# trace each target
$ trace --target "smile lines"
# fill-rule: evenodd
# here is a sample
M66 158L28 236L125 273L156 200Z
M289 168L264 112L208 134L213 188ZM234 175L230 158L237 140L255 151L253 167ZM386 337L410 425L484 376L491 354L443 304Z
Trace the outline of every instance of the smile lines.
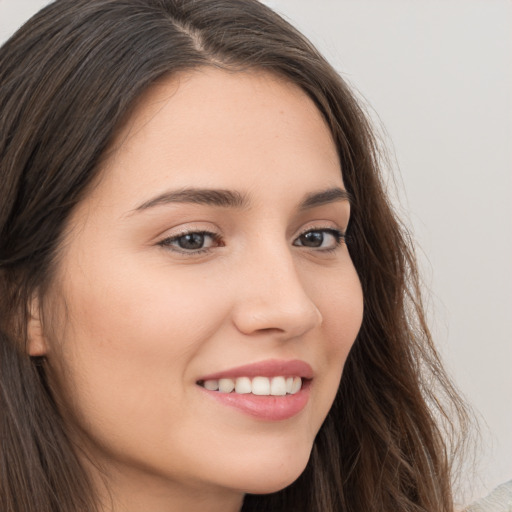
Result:
M213 379L198 382L199 385L210 391L218 391L221 393L231 393L260 395L261 396L269 395L276 396L283 396L289 394L296 394L302 388L302 379L299 377L290 377L278 376L270 378L261 376L257 376L252 378L246 377Z

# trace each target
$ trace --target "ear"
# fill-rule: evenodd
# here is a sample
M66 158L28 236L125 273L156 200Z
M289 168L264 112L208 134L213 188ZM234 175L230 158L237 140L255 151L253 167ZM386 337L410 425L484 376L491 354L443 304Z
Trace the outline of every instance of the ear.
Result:
M40 304L36 294L34 294L30 302L28 310L29 315L27 329L27 335L28 341L27 350L29 356L45 356L48 351L47 341L46 340L43 331L42 318Z

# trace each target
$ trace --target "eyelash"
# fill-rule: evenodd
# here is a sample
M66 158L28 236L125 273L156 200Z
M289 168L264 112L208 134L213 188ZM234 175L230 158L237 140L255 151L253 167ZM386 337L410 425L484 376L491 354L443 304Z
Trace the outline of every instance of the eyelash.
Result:
M324 234L327 233L333 237L335 242L333 247L325 248L320 248L310 247L310 249L319 251L325 253L330 253L336 251L342 244L346 242L345 233L338 229L332 228L309 228L301 233L296 239L293 244L294 246L303 247L308 247L303 245L296 245L295 242L305 235L312 233L320 233Z
M183 232L171 237L166 238L159 242L158 245L184 255L194 256L210 252L212 247L201 248L197 249L186 249L178 247L172 244L177 242L184 237L192 235L199 235L203 237L210 237L215 247L220 247L224 246L221 236L217 233L204 230L192 230ZM346 236L343 231L333 228L309 228L298 235L292 244L297 247L304 247L308 248L308 246L302 245L297 245L295 242L304 236L310 233L318 233L327 234L333 237L335 242L333 247L323 248L310 247L309 249L324 253L329 253L334 252L342 245L346 242Z

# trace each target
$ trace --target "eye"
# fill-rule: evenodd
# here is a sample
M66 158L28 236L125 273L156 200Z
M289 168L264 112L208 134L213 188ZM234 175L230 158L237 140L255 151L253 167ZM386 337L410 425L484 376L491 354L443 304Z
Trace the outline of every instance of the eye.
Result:
M317 249L326 250L334 250L341 245L345 237L344 233L339 230L330 228L326 228L322 229L311 229L301 234L293 243L294 246L300 246Z
M221 245L221 237L215 233L204 231L191 231L167 238L158 243L163 247L170 248L179 252L190 253L198 253L206 251L213 247Z

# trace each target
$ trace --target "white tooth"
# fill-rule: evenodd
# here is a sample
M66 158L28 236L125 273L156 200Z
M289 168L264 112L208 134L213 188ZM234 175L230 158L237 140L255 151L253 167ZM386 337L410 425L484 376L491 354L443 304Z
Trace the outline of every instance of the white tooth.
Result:
M284 377L273 377L271 383L270 390L270 394L273 395L279 396L286 395L286 382Z
M226 378L223 378L219 379L219 391L225 393L229 393L233 391L235 387L235 384L233 379Z
M295 394L296 393L301 389L302 383L302 379L299 377L295 377L293 381L292 390L291 389L291 394Z
M204 388L207 388L205 389L210 390L215 391L219 389L219 381L217 380L208 380L204 381Z
M270 395L270 382L269 378L265 377L254 377L252 380L252 393L255 395Z
M240 377L236 379L235 392L241 394L246 394L251 393L252 389L251 380L247 377Z
M293 377L288 377L286 380L286 392L289 394L291 394L293 386Z

